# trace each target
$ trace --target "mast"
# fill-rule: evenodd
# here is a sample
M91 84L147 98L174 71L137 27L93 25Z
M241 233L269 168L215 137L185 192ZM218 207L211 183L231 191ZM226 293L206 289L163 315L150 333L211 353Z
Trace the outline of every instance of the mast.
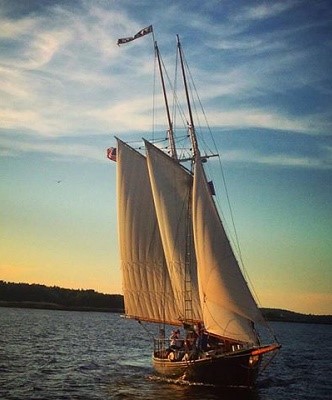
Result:
M192 236L191 226L192 228L192 224L188 222L192 220L192 201L191 197L192 191L191 187L189 194L187 210L187 233L186 244L185 267L184 297L185 319L188 323L193 321L192 300L192 284L189 273L190 269L190 265L192 261L192 254L193 250L190 245ZM179 38L179 35L177 35L177 43L181 66L182 74L184 85L187 103L189 114L189 133L192 144L193 160L195 157L198 152L198 147L191 107L184 65L182 50Z
M156 40L155 42L155 50L157 57L159 69L161 80L162 87L165 104L167 116L168 124L169 128L167 132L170 145L171 149L171 156L176 160L178 160L175 143L174 138L173 126L170 114L167 96L166 91L163 74L160 57L159 49Z
M187 103L190 121L189 122L189 131L193 149L193 159L198 153L198 146L193 119L191 106L188 89L183 57L182 50L180 42L179 35L177 35L177 44L180 57L181 66L184 85Z

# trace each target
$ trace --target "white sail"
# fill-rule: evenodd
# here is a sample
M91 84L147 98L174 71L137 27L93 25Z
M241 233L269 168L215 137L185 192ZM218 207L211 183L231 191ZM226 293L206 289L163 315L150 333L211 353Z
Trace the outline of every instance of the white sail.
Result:
M174 303L172 289L166 265L155 212L149 178L145 157L118 139L117 156L117 193L118 225L121 263L123 280L123 288L125 303L125 311L128 316L144 320L174 323L178 323L177 317L179 312Z
M256 334L253 328L253 322L263 322L263 318L254 300L240 269L220 219L207 182L200 159L197 157L195 167L193 193L193 217L194 237L196 253L201 303L205 327L209 332L232 339L255 344L257 340Z
M192 220L188 206L190 200L192 184L192 177L180 164L147 141L145 141L147 153L147 161L150 177L151 184L162 241L174 295L174 299L177 305L182 311L181 318L184 320L190 320L201 321L202 319L198 288L197 272L196 267L196 260L194 251L192 229Z

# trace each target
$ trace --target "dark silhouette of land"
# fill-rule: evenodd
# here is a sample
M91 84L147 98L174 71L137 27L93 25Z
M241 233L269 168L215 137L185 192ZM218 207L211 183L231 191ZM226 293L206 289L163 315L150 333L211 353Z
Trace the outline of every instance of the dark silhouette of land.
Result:
M115 312L124 313L124 303L123 296L119 294L105 294L99 293L93 290L82 290L66 289L55 286L51 287L37 284L15 283L0 281L0 306L5 307L18 307L67 310ZM262 308L263 316L269 321L332 324L332 315L322 315L302 314L290 311L280 309Z
M261 308L262 312L266 320L271 321L287 322L310 323L332 324L332 315L323 315L303 314L281 309L267 308Z
M123 312L124 308L123 296L119 294L112 295L99 293L93 290L80 290L66 289L55 286L51 287L37 284L15 283L0 281L0 306L36 308L69 310L92 311Z

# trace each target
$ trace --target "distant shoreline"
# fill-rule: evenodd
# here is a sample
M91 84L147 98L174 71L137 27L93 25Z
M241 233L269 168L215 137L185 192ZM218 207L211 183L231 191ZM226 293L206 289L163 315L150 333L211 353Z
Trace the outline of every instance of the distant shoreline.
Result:
M117 294L105 294L99 293L93 290L82 290L66 289L54 286L50 287L43 285L36 284L16 283L5 282L0 280L0 307L26 308L71 311L83 311L115 313L124 313L124 300L123 295ZM281 309L269 308L260 308L266 321L306 323L323 324L332 324L332 315L323 315L303 314Z
M325 315L303 314L299 313L281 309L267 308L261 308L264 317L267 321L284 322L308 323L315 324L325 324L332 325L332 315Z
M264 316L267 321L274 322L306 323L313 324L321 324L332 325L332 316L328 315L307 315L279 309L272 309L264 308L262 311ZM0 307L9 308L25 308L30 309L53 310L67 311L88 312L118 313L119 314L124 313L124 309L112 308L84 307L67 307L59 304L40 302L22 301L18 302L8 301L0 301Z
M123 312L124 308L123 296L119 294L105 294L99 293L93 290L77 290L61 288L56 286L50 287L44 285L20 283L15 283L0 281L0 306L5 307L35 308L61 310L80 311Z
M111 308L85 307L78 306L74 307L67 307L60 304L48 303L40 302L22 301L18 302L10 301L0 301L0 307L15 308L19 308L42 309L54 310L69 311L78 311L87 312L85 311L94 312L120 313L122 313L125 311L123 309Z

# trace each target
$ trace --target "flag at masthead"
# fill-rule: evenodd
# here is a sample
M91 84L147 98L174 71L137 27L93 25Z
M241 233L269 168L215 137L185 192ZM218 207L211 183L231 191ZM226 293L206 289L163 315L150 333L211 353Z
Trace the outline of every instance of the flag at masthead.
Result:
M153 32L153 28L151 24L150 26L144 28L134 35L134 36L122 38L118 39L117 44L119 45L127 43Z

